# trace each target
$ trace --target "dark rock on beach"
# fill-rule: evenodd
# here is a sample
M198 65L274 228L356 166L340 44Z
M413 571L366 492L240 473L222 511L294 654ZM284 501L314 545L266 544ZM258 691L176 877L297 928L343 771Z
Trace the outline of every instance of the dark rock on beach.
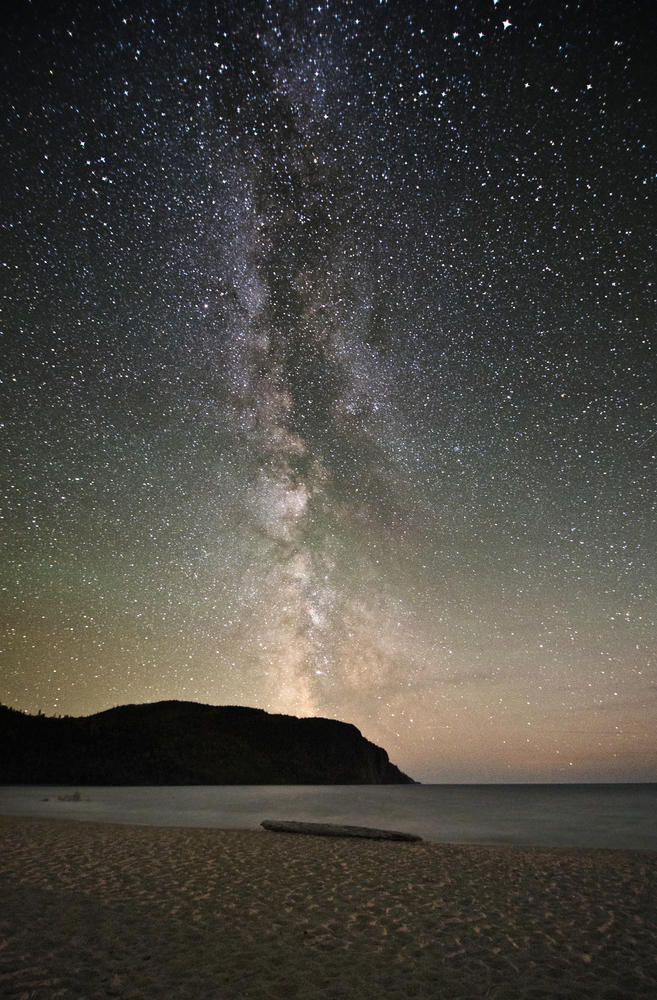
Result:
M358 838L365 839L416 842L423 840L420 836L415 834L391 830L349 825L294 821L265 820L260 824L267 831L320 836Z

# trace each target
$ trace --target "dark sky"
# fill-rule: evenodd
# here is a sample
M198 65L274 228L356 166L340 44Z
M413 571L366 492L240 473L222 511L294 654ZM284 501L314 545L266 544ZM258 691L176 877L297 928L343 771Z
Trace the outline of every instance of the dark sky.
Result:
M655 356L655 28L652 2L399 2L90 3L13 2L2 44L3 153L1 171L2 429L3 501L0 700L30 712L86 714L122 703L178 698L352 721L416 779L442 781L657 779L656 497L657 387Z

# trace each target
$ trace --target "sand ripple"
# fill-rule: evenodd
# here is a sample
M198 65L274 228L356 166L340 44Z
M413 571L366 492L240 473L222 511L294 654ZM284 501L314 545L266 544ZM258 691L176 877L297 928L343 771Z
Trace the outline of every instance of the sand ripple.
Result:
M657 855L638 852L554 850L376 842L304 837L254 831L168 829L0 817L0 996L15 1000L195 998L377 1000L414 998L631 1000L657 997Z

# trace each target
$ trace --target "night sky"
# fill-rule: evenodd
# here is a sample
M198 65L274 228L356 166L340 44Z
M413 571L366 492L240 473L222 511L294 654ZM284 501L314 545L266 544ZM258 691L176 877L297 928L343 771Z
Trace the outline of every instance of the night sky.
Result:
M85 715L119 704L173 698L352 721L412 776L427 781L657 780L657 493L655 28L652 2L476 0L470 2L176 3L88 2L42 5L16 0L2 40L1 281L2 641L0 701L30 712Z

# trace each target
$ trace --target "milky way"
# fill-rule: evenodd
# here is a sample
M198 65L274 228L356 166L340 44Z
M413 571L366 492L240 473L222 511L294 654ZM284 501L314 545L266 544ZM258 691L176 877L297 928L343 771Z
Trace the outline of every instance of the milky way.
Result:
M31 712L86 714L120 703L176 698L342 718L385 747L398 765L424 781L656 780L656 596L655 137L651 68L656 34L648 3L291 3L66 3L46 12L16 3L3 41L2 286L3 624L0 701Z

